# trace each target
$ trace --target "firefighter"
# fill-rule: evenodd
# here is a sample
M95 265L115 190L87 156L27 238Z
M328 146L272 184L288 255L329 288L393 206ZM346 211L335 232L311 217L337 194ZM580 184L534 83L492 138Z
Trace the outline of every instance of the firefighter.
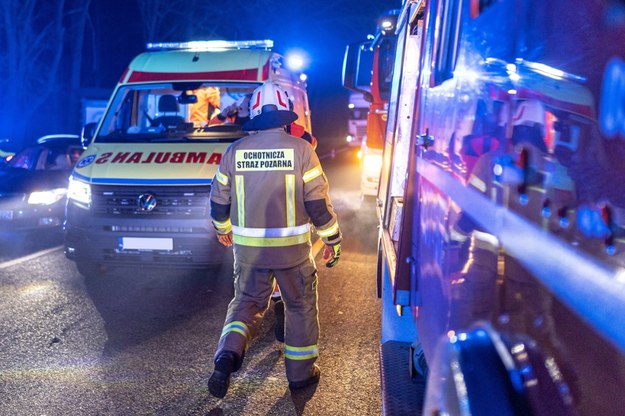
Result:
M246 94L234 103L227 107L211 121L211 125L222 123L228 123L240 125L244 125L250 118L249 103L252 94ZM274 281L274 290L271 297L274 308L275 319L274 332L276 340L283 343L284 341L284 306L279 287ZM316 151L317 141L315 137L301 126L293 122L285 128L286 132L290 135L304 139L312 145ZM293 111L293 101L289 98L289 110Z
M317 156L309 143L296 139L285 132L285 127L297 119L297 114L288 109L288 94L276 84L267 82L255 90L250 101L250 120L242 127L251 134L235 142L224 153L211 190L211 214L220 244L234 247L234 297L229 305L222 334L214 358L214 371L208 382L210 394L220 398L226 395L232 373L240 369L247 349L269 305L274 279L279 283L285 307L285 367L290 389L296 390L318 383L321 371L317 365L319 328L317 302L317 270L311 251L310 222L325 244L324 255L327 267L333 267L338 263L342 238L336 215L330 200L328 183Z
M210 125L225 123L243 125L250 119L249 106L249 102L251 94L247 94L235 102L227 107L220 113L211 120ZM315 150L317 147L317 139L302 126L296 123L292 123L286 127L286 132L292 136L299 137L309 142ZM293 103L289 98L289 109L293 111Z

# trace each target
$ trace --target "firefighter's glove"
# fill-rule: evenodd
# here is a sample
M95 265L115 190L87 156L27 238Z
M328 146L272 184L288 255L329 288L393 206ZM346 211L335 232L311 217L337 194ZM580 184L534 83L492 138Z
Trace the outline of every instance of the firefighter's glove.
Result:
M329 268L334 267L339 261L340 256L341 252L341 244L340 243L333 245L326 245L324 251L323 257L326 261L325 266Z

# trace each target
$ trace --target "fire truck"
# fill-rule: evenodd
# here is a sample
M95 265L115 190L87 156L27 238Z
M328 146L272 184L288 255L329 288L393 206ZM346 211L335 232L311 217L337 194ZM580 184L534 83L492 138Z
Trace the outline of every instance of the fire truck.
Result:
M384 414L513 415L569 415L624 414L622 392L625 388L625 332L621 321L625 313L625 164L625 11L625 3L613 0L468 0L457 2L438 0L404 0L396 25L397 46L394 58L382 167L377 198L379 225L378 287L382 305L380 364Z
M361 96L364 101L369 103L367 107L366 123L361 123L366 127L364 133L355 132L361 148L358 154L361 162L361 196L376 196L382 163L382 152L387 119L387 112L391 80L391 72L396 43L395 28L398 10L389 10L378 18L376 34L369 39L348 45L345 53L343 67L343 86L350 91L352 97ZM350 119L350 124L354 124Z
M367 120L369 104L364 98L362 93L351 92L349 95L348 106L348 134L346 138L347 144L352 147L360 147L366 141L367 133Z
M99 122L85 125L83 139L87 147L71 175L64 227L65 255L74 262L84 276L100 275L109 266L143 265L165 267L204 267L221 261L225 252L217 243L209 214L210 186L223 154L229 144L247 134L241 130L240 115L246 110L252 91L268 79L279 83L289 94L300 125L311 133L310 114L304 78L286 67L283 56L273 51L273 42L269 40L253 41L205 41L148 44L148 50L133 59L121 77Z

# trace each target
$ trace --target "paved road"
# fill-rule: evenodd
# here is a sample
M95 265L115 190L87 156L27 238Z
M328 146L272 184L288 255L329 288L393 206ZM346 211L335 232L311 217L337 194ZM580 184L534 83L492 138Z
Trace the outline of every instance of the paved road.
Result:
M114 269L103 279L83 279L57 246L58 242L53 236L47 242L37 235L22 237L22 247L3 236L0 246L0 415L381 415L378 352L380 322L379 301L375 295L375 275L377 232L373 201L361 201L358 189L358 175L352 151L322 160L331 185L331 193L345 236L342 259L336 269L320 268L319 299L321 331L319 363L322 369L322 378L318 388L292 395L287 387L281 345L274 340L272 329L273 313L269 312L258 336L247 353L245 365L233 378L229 395L219 401L208 394L206 382L212 368L212 356L219 338L227 304L232 294L232 256L225 251L223 263L206 272L170 271L143 269ZM24 261L18 260L31 253L39 253Z

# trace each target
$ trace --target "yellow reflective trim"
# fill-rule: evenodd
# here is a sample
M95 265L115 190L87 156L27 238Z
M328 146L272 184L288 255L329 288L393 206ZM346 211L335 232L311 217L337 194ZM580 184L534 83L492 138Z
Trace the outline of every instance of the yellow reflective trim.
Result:
M224 186L227 186L228 184L228 177L220 172L218 169L215 176L218 182Z
M285 358L293 360L305 360L317 357L319 356L319 350L317 345L313 345L304 347L298 347L290 346L285 344Z
M470 177L469 182L472 186L484 193L485 191L486 193L486 183L476 176L472 174Z
M319 356L318 352L313 353L305 355L296 355L290 354L285 352L285 358L293 360L305 360L314 358Z
M242 335L248 339L250 338L250 334L248 326L244 322L240 321L234 321L225 325L222 331L221 338L229 333L234 332L238 333Z
M232 230L232 226L230 218L223 222L220 222L213 219L213 222L216 228L221 232L225 234L231 232Z
M251 237L234 234L233 237L234 244L256 247L279 247L290 246L307 243L310 240L309 233L299 235L284 237Z
M286 195L286 221L287 227L293 227L296 225L295 202L295 175L291 174L285 175Z
M310 170L304 173L303 178L304 183L306 183L323 174L322 170L321 165L317 165L317 166Z
M297 347L288 345L285 344L285 350L297 352L308 351L319 349L317 345L313 345L301 347Z
M244 227L245 225L245 200L244 181L244 177L241 175L235 175L236 191L237 202L238 224L239 226Z
M338 223L334 221L334 224L328 228L324 229L317 229L317 234L321 237L329 237L334 235L338 233L339 229Z

